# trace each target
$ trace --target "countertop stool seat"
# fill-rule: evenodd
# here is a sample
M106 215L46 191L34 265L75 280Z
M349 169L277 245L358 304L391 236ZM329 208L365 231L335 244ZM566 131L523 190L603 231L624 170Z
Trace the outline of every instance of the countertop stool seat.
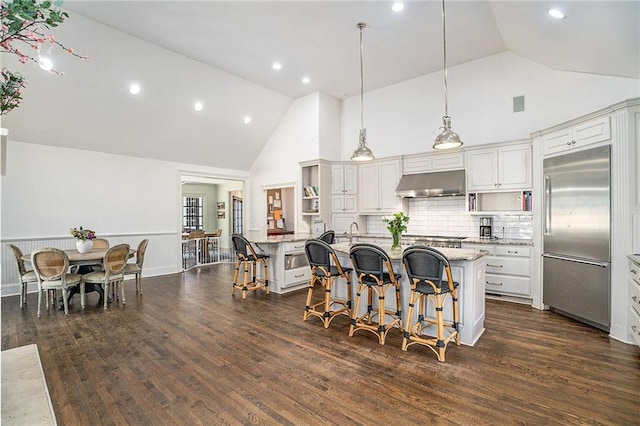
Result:
M408 311L404 329L402 350L406 351L410 345L417 344L429 347L437 356L439 362L445 362L445 353L448 343L453 339L456 345L460 344L459 328L458 283L453 281L448 259L440 252L430 247L424 246L413 246L407 248L403 253L403 265L412 286ZM452 321L445 321L443 317L443 311L445 303L449 298L452 302ZM424 334L430 328L435 327L435 337ZM412 318L416 303L418 312L417 320ZM433 311L429 311L428 304L429 300L433 305ZM429 317L429 312L435 313Z
M232 234L232 240L236 255L236 264L232 289L232 296L235 295L236 290L241 291L243 301L249 292L262 289L269 295L269 275L268 271L269 255L262 253L257 253L249 241L243 236L239 234ZM258 276L257 271L260 263L263 269L262 276ZM242 267L243 271L243 277L242 282L239 282L239 272ZM250 279L250 272L252 278Z
M351 276L352 268L343 268L340 264L336 254L332 247L326 242L320 239L309 239L305 244L305 250L311 269L311 278L306 301L305 312L303 318L305 321L311 316L319 317L323 321L324 328L328 328L332 320L339 315L344 315L351 316L352 301L351 298ZM347 295L345 300L332 297L331 293L333 284L338 278L342 278L346 280L347 288ZM312 304L313 291L319 281L324 289L322 301Z
M354 307L348 336L353 336L356 331L361 330L369 331L377 336L381 345L385 344L386 337L390 329L396 327L401 331L402 327L402 314L400 302L400 296L399 277L393 270L390 258L386 252L376 245L360 243L352 246L350 250L350 257L358 283ZM394 288L396 311L387 309L385 295L390 287ZM364 314L358 315L360 305L366 291L367 299L367 309ZM374 306L374 293L378 303Z

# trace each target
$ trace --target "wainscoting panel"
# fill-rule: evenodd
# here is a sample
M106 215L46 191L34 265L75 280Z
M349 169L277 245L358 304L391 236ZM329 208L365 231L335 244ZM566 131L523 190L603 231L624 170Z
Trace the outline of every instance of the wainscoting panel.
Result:
M143 276L154 276L182 272L181 257L181 234L176 232L166 232L164 233L136 234L113 234L109 235L101 234L99 238L105 238L109 240L110 246L125 243L129 244L132 249L136 249L140 241L145 238L149 239L149 244L146 251L143 272ZM20 290L17 267L13 253L7 244L13 244L19 247L25 255L36 249L44 247L56 247L64 250L75 248L75 238L64 237L29 238L1 239L1 275L0 292L1 296L18 295ZM28 292L37 291L37 285L29 286ZM29 264L26 268L31 269Z

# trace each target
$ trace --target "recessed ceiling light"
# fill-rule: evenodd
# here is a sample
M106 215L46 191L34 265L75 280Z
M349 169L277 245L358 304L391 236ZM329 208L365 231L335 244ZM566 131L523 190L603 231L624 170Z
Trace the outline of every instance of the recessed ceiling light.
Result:
M203 110L203 103L201 102L195 102L194 106L194 110L199 112Z
M249 116L245 116L243 120L244 124L250 124L252 120L253 119Z
M397 2L392 5L392 11L397 13L401 12L404 8L404 4L400 2Z
M558 9L549 9L548 12L548 14L554 18L559 19L563 19L565 18L565 14L561 11Z
M301 83L308 84L310 83L310 78L308 77L303 77L301 81L303 82Z
M282 66L279 62L275 62L272 64L272 68L275 70L279 70L283 67Z
M133 95L136 95L140 93L141 92L141 88L138 84L134 83L135 84L131 84L129 88L129 92Z
M51 59L47 57L41 57L38 62L40 68L46 71L51 71L53 68L53 63Z

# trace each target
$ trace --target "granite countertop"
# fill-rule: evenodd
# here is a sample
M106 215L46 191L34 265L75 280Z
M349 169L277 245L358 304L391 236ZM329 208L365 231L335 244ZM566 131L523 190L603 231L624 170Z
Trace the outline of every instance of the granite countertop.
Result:
M640 254L632 254L628 255L628 258L638 266L640 267Z
M287 234L285 235L277 235L269 236L263 235L259 237L253 239L249 239L252 243L261 244L273 244L291 242L298 242L305 241L314 237L309 234Z
M483 250L447 248L435 248L446 256L449 261L473 261L488 254L488 252ZM402 260L402 251L410 245L401 245L401 251L391 251L391 243L377 244L376 245L385 251L389 256L391 260ZM336 252L349 255L351 245L348 243L337 243L332 246Z
M529 239L511 239L489 238L484 238L476 237L474 238L467 238L461 241L464 243L484 244L507 245L512 245L533 246L533 240Z

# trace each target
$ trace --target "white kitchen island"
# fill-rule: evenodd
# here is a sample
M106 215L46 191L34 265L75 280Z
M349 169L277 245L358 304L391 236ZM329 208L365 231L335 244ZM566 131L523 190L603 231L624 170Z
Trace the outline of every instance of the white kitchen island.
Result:
M485 262L484 257L487 253L481 250L448 248L436 248L449 259L454 280L459 283L458 295L459 299L460 318L459 329L461 343L472 347L480 337L484 330L485 308ZM389 244L376 244L387 252L391 260L394 271L401 273L401 307L404 316L408 310L411 285L402 267L402 251L392 252L390 241ZM350 266L349 252L351 245L347 243L340 243L332 245L342 265ZM346 294L346 285L334 285L336 296L344 298ZM445 320L451 321L452 317L451 303L446 303L444 311ZM353 296L355 297L357 279L353 275ZM393 289L390 289L386 296L393 301ZM361 304L362 313L367 308ZM409 246L401 246L403 250ZM418 313L413 311L416 318Z

